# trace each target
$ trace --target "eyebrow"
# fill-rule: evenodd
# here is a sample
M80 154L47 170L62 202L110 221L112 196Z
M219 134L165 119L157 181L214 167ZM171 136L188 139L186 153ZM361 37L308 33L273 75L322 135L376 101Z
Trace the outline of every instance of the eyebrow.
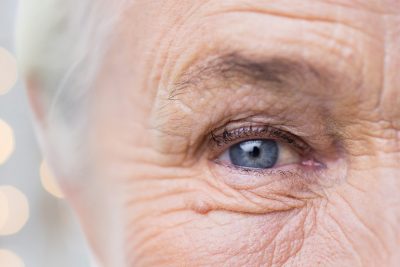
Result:
M272 84L281 88L285 87L292 91L294 87L282 85L295 84L307 81L307 83L325 83L333 77L333 74L326 70L315 66L304 60L301 61L283 57L271 57L267 58L253 57L246 56L239 53L233 53L212 58L189 67L179 78L174 84L173 88L169 95L169 100L175 100L180 95L185 93L189 89L214 80L224 81L228 83L239 84L252 84L259 85Z

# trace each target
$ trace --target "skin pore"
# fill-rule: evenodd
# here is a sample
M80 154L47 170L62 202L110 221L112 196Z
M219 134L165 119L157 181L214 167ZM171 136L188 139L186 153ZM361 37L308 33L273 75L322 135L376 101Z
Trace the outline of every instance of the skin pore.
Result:
M110 47L92 90L88 143L92 168L85 178L85 187L66 179L63 183L67 197L77 211L89 240L102 266L400 266L400 83L400 1L312 0L291 1L255 0L188 1L168 0L152 1L138 0L128 7L112 35ZM287 160L270 169L257 170L234 167L221 155L238 142L259 138L274 139L287 151Z

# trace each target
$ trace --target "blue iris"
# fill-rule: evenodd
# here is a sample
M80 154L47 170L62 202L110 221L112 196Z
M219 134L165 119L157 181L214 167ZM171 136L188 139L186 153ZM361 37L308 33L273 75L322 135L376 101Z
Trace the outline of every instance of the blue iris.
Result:
M279 150L277 142L273 140L263 140L252 140L244 141L233 146L229 150L229 154L230 160L233 165L241 167L250 168L258 168L262 169L269 168L273 167L276 163L279 155Z

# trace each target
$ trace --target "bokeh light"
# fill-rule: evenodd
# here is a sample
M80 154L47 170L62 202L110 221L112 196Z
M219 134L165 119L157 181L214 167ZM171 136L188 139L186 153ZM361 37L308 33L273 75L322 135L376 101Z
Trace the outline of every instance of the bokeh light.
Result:
M0 47L0 95L6 94L15 84L17 80L17 65L15 57L9 53L6 49Z
M40 167L40 174L42 186L46 189L45 190L54 196L58 198L63 198L64 196L58 184L56 179L48 165L46 161L44 159Z
M15 145L14 140L14 136L12 128L5 122L4 121L0 119L0 165L5 163L5 162L10 156L14 150Z
M0 266L5 267L25 267L25 265L21 258L20 258L14 253L12 251L0 249Z
M0 195L4 196L3 201L4 208L0 209L0 213L4 213L0 217L6 218L4 222L0 227L0 235L11 235L19 232L26 223L29 217L29 206L28 201L25 195L20 191L16 188L12 186L0 186Z
M0 229L4 226L8 218L8 201L5 195L0 191Z

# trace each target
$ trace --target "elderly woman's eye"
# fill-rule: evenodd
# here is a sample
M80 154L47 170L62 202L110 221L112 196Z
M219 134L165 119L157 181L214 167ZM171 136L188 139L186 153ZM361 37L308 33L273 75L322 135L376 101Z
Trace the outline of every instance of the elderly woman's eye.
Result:
M217 160L224 164L231 165L242 168L261 169L267 169L290 164L301 162L300 155L287 145L275 140L269 139L256 139L254 140L249 140L238 143L229 147Z
M301 163L303 159L299 151L299 147L293 139L288 138L288 135L285 136L276 131L262 131L251 128L247 131L235 131L232 133L226 133L222 135L224 145L224 149L216 159L217 163L247 169L268 169L285 165ZM264 135L268 135L264 138L256 138L252 139L248 137L244 141L242 135L249 136L253 135L257 136ZM283 140L278 140L278 136ZM234 141L237 137L239 141Z
M232 164L236 166L252 168L269 168L273 167L276 163L278 159L279 155L279 147L276 141L272 140L249 140L237 144L230 147L228 151L229 155L229 159Z

